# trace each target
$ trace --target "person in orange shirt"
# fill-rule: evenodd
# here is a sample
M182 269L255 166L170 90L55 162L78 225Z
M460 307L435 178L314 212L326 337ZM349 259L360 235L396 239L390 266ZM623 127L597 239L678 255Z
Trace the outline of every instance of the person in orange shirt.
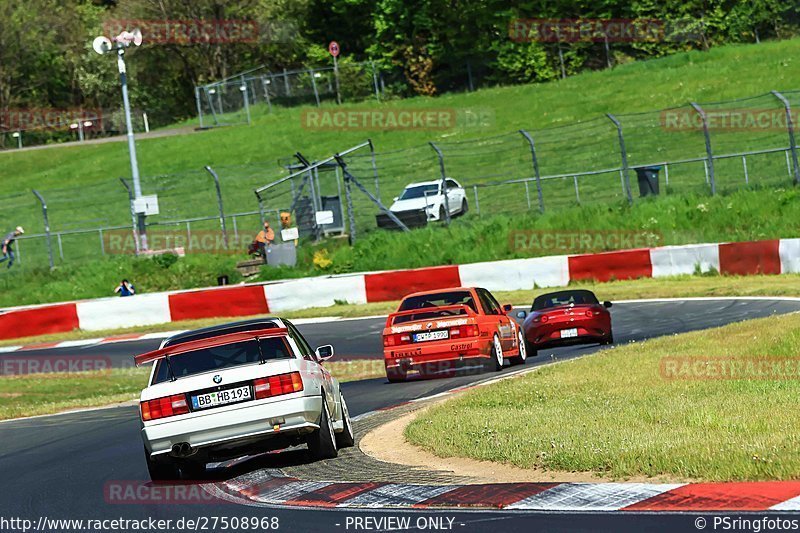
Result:
M275 238L274 230L270 226L269 221L264 221L263 230L259 231L255 239L259 252L266 261L266 248L274 244Z

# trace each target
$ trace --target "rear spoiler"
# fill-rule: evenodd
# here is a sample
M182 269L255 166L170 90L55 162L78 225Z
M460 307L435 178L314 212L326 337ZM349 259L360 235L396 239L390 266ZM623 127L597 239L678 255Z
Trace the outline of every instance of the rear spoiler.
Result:
M268 328L263 329L231 333L203 339L196 340L170 346L160 349L138 355L134 357L135 366L138 366L168 357L202 349L212 348L238 342L263 338L284 336L288 335L288 328Z
M400 311L390 314L387 318L387 326L390 326L394 324L394 319L398 317L432 312L454 310L465 310L467 315L474 316L477 314L470 306L463 304L458 304L456 305L442 306L426 308L405 310L406 311ZM445 317L437 317L441 319Z

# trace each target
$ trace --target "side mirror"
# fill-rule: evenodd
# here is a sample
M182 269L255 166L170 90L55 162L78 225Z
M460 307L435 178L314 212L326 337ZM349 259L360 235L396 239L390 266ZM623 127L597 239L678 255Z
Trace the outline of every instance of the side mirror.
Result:
M516 318L521 319L525 319L527 315L527 312L523 310L516 312Z
M608 301L604 301L603 305L607 308L611 308L612 306L612 302Z
M333 357L334 353L334 349L332 345L323 345L316 348L315 353L318 361L322 362L328 360Z
M504 304L502 307L503 311L506 313L508 313L512 311L513 310L513 306L510 304Z

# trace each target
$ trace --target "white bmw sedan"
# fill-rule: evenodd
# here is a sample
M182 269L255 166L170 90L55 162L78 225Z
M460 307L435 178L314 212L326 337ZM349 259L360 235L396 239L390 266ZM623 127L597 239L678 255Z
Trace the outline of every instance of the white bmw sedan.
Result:
M203 475L207 463L305 444L314 459L335 458L340 448L354 445L352 425L346 403L338 383L321 364L333 355L333 346L325 345L313 350L290 321L278 318L265 318L234 323L186 332L166 339L159 349L135 357L136 365L153 364L148 385L141 393L140 409L145 456L152 480L196 479Z

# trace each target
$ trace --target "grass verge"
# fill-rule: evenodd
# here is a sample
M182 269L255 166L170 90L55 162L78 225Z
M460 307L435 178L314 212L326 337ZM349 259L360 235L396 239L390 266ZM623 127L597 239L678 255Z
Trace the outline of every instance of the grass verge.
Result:
M37 415L50 414L76 409L109 405L138 399L140 391L146 386L150 368L124 368L98 372L36 374L0 377L0 420ZM333 361L325 363L331 374L342 382L385 376L382 360L370 361Z
M800 297L800 275L794 274L778 275L730 276L709 275L703 276L681 276L615 281L604 283L582 282L570 284L575 288L585 288L595 291L601 300L613 300L659 298L750 296L791 296ZM0 346L23 345L48 342L106 337L143 332L153 332L192 329L255 317L243 317L229 318L221 317L195 320L179 321L155 325L97 331L76 330L68 333L54 334L6 340L0 340ZM330 317L352 318L388 314L397 308L399 301L389 301L364 304L342 304L329 307L313 308L277 314L288 319ZM529 290L509 291L496 291L495 296L504 303L512 303L516 305L530 305L536 296L553 291L558 288L537 288Z
M741 379L710 379L718 357L743 364L761 358L787 363L800 352L800 313L737 323L720 328L655 339L602 352L596 355L543 368L539 371L484 387L435 407L407 427L405 435L412 442L442 457L463 457L507 463L521 468L593 473L617 479L641 477L715 481L796 479L800 473L800 414L795 406L800 387L797 360L782 373L770 366L767 374L737 373ZM664 364L674 360L689 361L688 372L669 379Z

